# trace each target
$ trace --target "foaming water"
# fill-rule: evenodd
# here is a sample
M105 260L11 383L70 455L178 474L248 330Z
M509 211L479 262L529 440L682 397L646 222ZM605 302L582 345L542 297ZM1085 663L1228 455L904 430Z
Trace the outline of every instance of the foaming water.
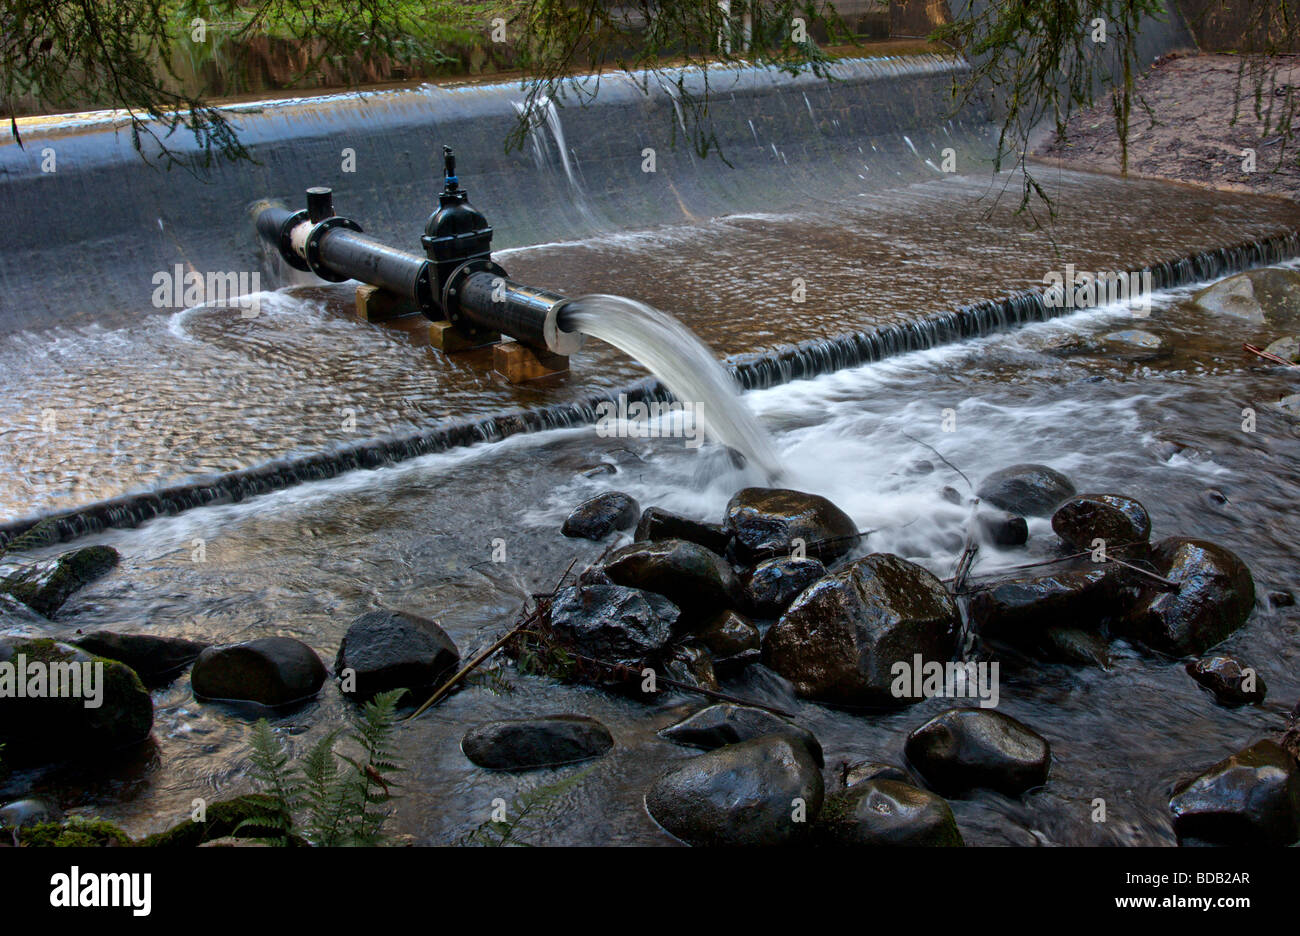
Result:
M581 332L611 344L643 364L657 376L681 404L694 406L709 435L740 453L772 482L782 475L782 467L768 436L741 401L736 383L707 346L677 319L647 304L621 296L591 294L571 301L561 310L559 323L565 330Z

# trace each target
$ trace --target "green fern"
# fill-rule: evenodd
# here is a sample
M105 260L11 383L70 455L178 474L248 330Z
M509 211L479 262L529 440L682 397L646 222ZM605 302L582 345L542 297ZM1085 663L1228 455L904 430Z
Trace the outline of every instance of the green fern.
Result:
M589 775L596 768L590 767L572 776L529 791L516 797L507 808L505 821L490 819L468 833L455 843L460 846L499 847L509 846L524 847L533 847L531 843L519 838L522 833L535 833L541 830L537 822L538 815Z
M337 749L341 732L333 730L317 742L294 764L265 719L253 726L250 775L267 800L266 808L238 823L235 833L245 828L278 830L269 840L285 846L298 837L316 846L379 845L389 812L384 808L393 798L391 774L401 770L392 739L397 723L397 704L407 690L401 689L376 695L353 718L353 729L344 740L360 750L356 756Z

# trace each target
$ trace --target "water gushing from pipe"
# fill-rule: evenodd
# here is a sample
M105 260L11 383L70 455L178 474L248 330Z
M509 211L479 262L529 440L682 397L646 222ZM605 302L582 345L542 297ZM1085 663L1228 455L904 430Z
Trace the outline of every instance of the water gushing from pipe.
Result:
M784 470L767 434L741 400L737 383L706 345L677 319L645 303L619 296L593 293L570 301L559 312L558 323L563 330L581 332L613 345L647 367L683 404L697 404L705 430L711 437L739 452L773 482Z

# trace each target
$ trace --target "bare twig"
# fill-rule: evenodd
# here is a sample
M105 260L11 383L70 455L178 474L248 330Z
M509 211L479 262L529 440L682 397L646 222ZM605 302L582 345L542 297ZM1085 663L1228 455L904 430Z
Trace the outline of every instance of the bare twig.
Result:
M1300 365L1267 351L1261 349L1249 343L1243 343L1243 349L1273 363L1279 364L1290 367L1300 367Z

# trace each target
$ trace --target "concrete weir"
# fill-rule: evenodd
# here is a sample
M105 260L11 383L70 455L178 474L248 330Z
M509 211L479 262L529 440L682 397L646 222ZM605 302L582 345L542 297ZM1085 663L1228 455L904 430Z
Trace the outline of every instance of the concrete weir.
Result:
M9 138L0 145L0 213L7 221L0 233L0 333L90 320L108 328L151 311L154 275L179 263L199 272L257 270L261 260L246 211L254 200L269 196L296 205L306 185L326 185L365 222L368 236L401 244L424 222L441 186L439 146L449 142L471 167L474 204L495 222L497 249L750 210L772 210L862 187L857 160L861 150L906 153L905 135L918 147L940 139L964 160L988 153L987 115L969 108L952 117L948 89L962 62L936 55L844 60L830 67L832 81L765 68L715 69L708 75L712 129L730 170L713 154L702 160L683 138L683 111L674 85L643 91L627 78L604 76L595 103L582 107L571 97L544 126L534 127L521 149L505 152L524 94L516 84L477 84L304 98L231 108L255 162L225 163L192 171L146 165L132 147L131 132L107 115L26 123L22 149ZM933 173L913 158L874 184L901 184ZM178 132L165 142L183 156L196 153L193 141ZM703 89L699 74L685 75L687 93ZM86 258L97 258L90 287Z

